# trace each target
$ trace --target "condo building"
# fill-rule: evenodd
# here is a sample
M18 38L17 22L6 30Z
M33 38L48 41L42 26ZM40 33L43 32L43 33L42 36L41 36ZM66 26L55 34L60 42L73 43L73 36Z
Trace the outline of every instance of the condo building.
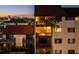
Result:
M41 6L37 5L35 9L36 13L35 12L36 22L36 36L37 46L36 44L37 48L37 53L46 53L61 54L78 54L79 52L79 35L78 37L79 31L79 8L63 8L62 6L52 5L54 6L50 5L45 5ZM59 22L55 23L60 27L56 27L52 26L52 23L51 23L46 20L50 20L49 18L51 17L59 17L55 20L59 20Z

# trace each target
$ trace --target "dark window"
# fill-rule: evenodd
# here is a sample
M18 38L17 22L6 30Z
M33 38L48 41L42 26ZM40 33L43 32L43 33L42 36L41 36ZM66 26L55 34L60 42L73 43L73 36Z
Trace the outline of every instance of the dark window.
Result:
M62 50L55 50L55 54L62 54Z
M75 54L75 50L68 50L68 54Z
M75 20L75 17L69 16L68 17L67 15L66 20Z
M4 28L4 26L0 26L0 32L2 32Z
M48 38L39 38L39 43L45 44L48 43Z
M56 38L55 41L55 43L62 43L62 39L60 38Z
M8 40L11 39L9 40L14 40L14 36L9 34L6 34L6 39Z
M55 19L55 20L59 21L62 21L62 17L60 16L56 16Z
M6 38L7 40L11 39L11 36L8 34L6 34Z
M3 34L0 34L0 38L3 38Z
M75 32L75 28L68 28L68 32Z
M26 40L25 38L26 42L27 45L33 42L33 36L31 35L26 35Z
M29 35L30 36L26 35L26 39L29 39L27 40L31 39L30 40L34 38L33 37Z
M68 43L71 44L75 43L75 39L74 38L72 39L68 39Z

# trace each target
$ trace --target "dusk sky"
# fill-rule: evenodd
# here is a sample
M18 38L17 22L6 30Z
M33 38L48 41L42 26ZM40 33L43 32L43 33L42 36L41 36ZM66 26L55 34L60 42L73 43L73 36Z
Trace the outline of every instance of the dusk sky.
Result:
M19 16L23 15L22 16L24 15L30 17L34 17L34 5L0 5L0 16L6 16L10 15L17 16L15 15ZM79 5L63 5L63 7L65 7L69 8L67 7L71 8L76 7L74 8L79 8Z
M21 15L34 16L34 5L0 5L0 16L15 15Z
M79 8L79 5L62 5L62 7L69 8Z

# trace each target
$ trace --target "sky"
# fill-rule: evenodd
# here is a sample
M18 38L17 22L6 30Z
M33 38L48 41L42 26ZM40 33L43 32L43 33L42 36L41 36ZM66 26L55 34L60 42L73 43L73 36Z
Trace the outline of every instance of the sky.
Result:
M0 17L9 16L7 15L17 16L21 16L34 17L34 5L0 5ZM63 5L61 6L67 8L65 7L69 8L67 7L72 8L79 8L79 5Z
M21 15L34 16L34 5L0 5L0 16L3 16L14 15L14 16L19 15L20 16Z
M79 5L62 5L62 7L69 8L79 8Z

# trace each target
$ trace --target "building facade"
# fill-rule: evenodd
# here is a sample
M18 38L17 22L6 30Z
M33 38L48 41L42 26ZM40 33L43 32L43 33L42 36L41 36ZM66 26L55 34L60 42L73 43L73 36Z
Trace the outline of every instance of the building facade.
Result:
M41 22L41 17L42 16L36 16L36 19L40 20L40 21L37 21L36 22L37 25L36 26L36 35L37 45L36 43L37 49L37 54L39 49L40 53L42 53L42 50L49 51L49 53L60 54L74 54L74 53L78 54L79 52L79 45L78 47L79 43L78 44L79 40L78 38L79 38L78 36L79 32L78 34L79 27L78 23L79 25L79 17L69 16L62 16L60 19L62 20L56 24L60 26L57 28L57 27L52 30L51 28L52 26L47 24L46 26L45 22L46 23L44 19L43 18L44 22L43 21ZM48 16L44 16L42 17L46 17ZM53 33L50 32L54 31L53 32ZM37 22L39 22L38 24Z
M53 33L52 43L53 41L52 45L53 49L52 48L53 53L58 53L61 54L59 53L66 54L74 54L74 53L78 54L79 52L79 42L78 44L79 40L79 36L78 38L79 30L79 24L78 26L79 22L78 17L64 17L66 16L62 17L62 21L58 23L60 27L60 28L55 29Z
M45 53L46 51L50 51L50 53L57 54L79 54L79 36L78 38L79 30L79 16L78 11L79 13L79 8L63 8L60 6L56 6L48 5L50 6L43 5L45 6L41 6L37 5L35 11L36 9L36 15L35 13L36 19L36 24L37 22L38 21L40 25L41 23L41 26L38 26L36 25L36 33L39 33L37 35L38 36L37 41L40 42L40 40L44 41L42 42L43 44L39 47L41 48L37 48L37 54L39 49L39 51L42 51L38 53L43 53L41 52ZM51 29L52 25L51 27L52 24L49 25L47 21L46 23L46 18L51 17L49 16L55 17L59 17L57 16L61 17L58 19L62 21L59 22L55 24L59 25L58 29L57 27L53 27L53 29ZM44 43L48 38L50 42L49 47L48 46L46 42L45 46L43 47L42 47ZM49 36L47 39L43 37L48 36ZM49 33L50 33L50 35L46 34ZM42 36L42 38L38 37L41 36ZM38 46L42 43L39 43L40 44L36 46ZM41 22L41 18L42 16L42 20ZM38 35L40 33L42 35ZM37 20L39 19L40 21ZM47 28L42 28L45 27ZM44 47L46 46L46 48ZM49 48L50 46L50 50ZM46 10L47 9L49 10Z

